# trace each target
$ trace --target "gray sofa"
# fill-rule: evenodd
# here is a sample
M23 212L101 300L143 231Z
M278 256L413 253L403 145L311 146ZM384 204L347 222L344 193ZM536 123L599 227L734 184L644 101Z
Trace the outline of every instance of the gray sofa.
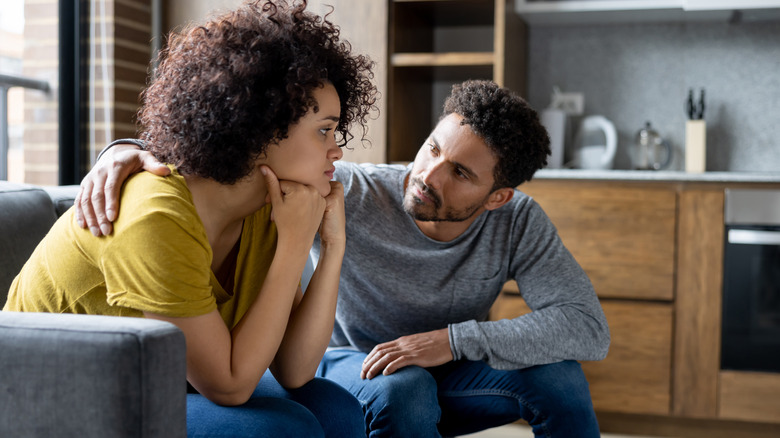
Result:
M84 315L0 312L0 437L186 437L186 383L185 345L183 333L171 324L152 320ZM40 187L0 181L0 305L5 304L10 284L37 244L60 215L72 205L77 187Z

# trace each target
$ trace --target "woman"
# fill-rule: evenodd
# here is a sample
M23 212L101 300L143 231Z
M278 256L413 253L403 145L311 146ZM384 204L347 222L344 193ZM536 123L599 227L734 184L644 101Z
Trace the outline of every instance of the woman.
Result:
M359 403L336 384L313 378L332 331L341 263L345 245L343 194L340 184L331 180L335 161L343 156L335 136L345 141L352 121L364 125L375 98L368 58L351 54L349 45L339 41L337 28L326 20L304 11L306 1L290 5L283 1L254 1L207 23L172 36L154 79L144 93L138 120L149 151L168 165L171 175L163 179L147 172L134 175L122 187L122 210L115 221L113 235L98 239L77 225L72 208L55 225L14 280L4 310L83 313L143 317L168 321L180 327L186 338L187 379L193 389L186 402L189 436L353 436L366 434ZM319 231L324 251L304 297L298 284L315 235Z

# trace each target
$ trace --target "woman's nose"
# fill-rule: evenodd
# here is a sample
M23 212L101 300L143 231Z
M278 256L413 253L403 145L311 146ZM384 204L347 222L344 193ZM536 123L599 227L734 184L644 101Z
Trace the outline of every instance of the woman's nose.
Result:
M336 142L334 137L331 138L331 143L328 150L328 155L331 160L336 161L340 160L343 156L343 150Z

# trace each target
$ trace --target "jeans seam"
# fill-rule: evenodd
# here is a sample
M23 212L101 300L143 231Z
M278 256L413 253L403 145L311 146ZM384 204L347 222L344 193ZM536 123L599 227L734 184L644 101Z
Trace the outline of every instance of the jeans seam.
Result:
M515 399L520 404L532 412L535 416L539 416L540 412L518 395L512 391L498 390L494 389L488 390L481 390L455 391L445 391L441 392L441 396L452 397L468 397L478 395L493 395L502 396ZM546 437L550 437L552 436L546 425L546 416L543 421L538 425L542 430Z

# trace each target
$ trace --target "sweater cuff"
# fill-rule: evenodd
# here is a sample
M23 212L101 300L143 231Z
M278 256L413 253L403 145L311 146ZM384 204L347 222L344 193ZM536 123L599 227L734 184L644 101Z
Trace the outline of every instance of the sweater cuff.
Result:
M450 345L454 360L459 360L463 359L475 361L480 360L485 360L484 347L487 343L483 333L480 329L477 321L473 320L463 322L449 325L448 329Z
M133 144L137 146L142 150L146 150L146 145L145 141L137 139L127 138L125 139L119 139L112 142L102 149L96 158L96 162L100 160L104 153L114 146L120 144Z

